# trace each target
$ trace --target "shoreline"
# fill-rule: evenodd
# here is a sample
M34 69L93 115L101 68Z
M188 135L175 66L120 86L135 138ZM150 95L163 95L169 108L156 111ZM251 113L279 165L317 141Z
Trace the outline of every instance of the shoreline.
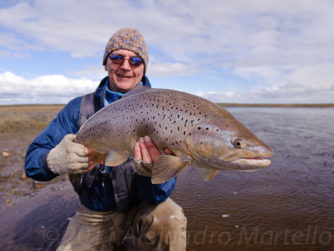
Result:
M259 104L245 103L246 104L238 103L216 103L224 107L310 107L325 108L329 108L334 107L334 104L332 103L314 104L303 104L298 103L294 104L277 104L263 103Z
M215 103L224 107L308 107L329 108L334 107L334 103L285 103L281 104L275 103ZM9 108L15 108L15 107L19 108L28 107L32 107L30 108L37 107L59 109L63 108L66 104L13 104L9 105L0 105L0 109Z

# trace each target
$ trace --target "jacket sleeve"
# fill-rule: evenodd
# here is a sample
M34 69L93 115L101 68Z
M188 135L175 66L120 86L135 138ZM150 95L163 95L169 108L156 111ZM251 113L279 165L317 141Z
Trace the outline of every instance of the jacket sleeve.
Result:
M78 121L80 105L81 101L81 97L71 100L61 111L60 111L55 119L36 137L27 150L25 161L25 171L27 176L36 180L41 181L47 181L52 179L58 175L54 174L49 168L47 164L46 159L48 152L58 144L62 140L65 135L70 134L76 134L78 131L77 121Z
M139 196L146 201L151 204L155 205L165 201L171 194L175 186L177 177L174 178L167 182L160 184L152 184L151 181L151 177L146 177L136 174L136 178L137 188L139 192Z

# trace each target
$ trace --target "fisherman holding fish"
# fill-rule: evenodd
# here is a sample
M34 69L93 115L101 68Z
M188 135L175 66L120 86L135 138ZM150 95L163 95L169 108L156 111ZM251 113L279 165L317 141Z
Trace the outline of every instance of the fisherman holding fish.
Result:
M73 99L61 110L57 116L39 136L32 142L27 151L25 166L27 176L39 181L48 181L62 174L69 174L73 187L78 194L81 204L78 211L70 222L60 245L57 250L111 250L117 247L124 247L132 250L186 250L186 220L182 208L169 198L174 188L176 181L176 177L160 184L151 184L152 165L158 161L161 155L171 155L171 151L167 149L158 149L148 136L142 137L134 144L134 156L127 159L124 163L111 167L102 162L96 166L96 155L93 149L88 148L84 145L76 142L76 135L83 124L89 117L107 105L120 99L129 91L138 86L150 87L150 83L145 74L147 69L148 59L148 50L141 33L134 29L126 28L115 32L107 43L103 59L103 65L108 74L101 82L94 93Z

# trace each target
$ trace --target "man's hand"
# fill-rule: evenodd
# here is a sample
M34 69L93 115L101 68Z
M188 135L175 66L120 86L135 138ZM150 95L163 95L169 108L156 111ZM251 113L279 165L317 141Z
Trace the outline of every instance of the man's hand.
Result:
M67 134L62 140L59 144L48 153L47 159L47 163L51 171L57 174L67 174L65 173L74 174L83 173L88 171L89 167L92 163L87 156L89 152L87 148L83 145L72 141L76 138L74 134Z
M140 138L135 145L134 152L134 159L136 163L135 169L136 173L137 173L142 176L151 177L152 173L152 171L153 163L157 162L161 154L148 135L143 138ZM168 149L164 149L165 154L171 155L173 153Z

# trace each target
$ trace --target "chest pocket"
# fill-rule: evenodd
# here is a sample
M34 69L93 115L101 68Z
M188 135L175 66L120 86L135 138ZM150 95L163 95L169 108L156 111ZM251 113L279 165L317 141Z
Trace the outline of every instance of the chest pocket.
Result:
M134 166L135 164L132 158L130 158L124 163L118 166L111 168L109 175L111 179L113 186L114 201L116 206L116 210L120 212L126 211L139 202L136 190L135 177Z

